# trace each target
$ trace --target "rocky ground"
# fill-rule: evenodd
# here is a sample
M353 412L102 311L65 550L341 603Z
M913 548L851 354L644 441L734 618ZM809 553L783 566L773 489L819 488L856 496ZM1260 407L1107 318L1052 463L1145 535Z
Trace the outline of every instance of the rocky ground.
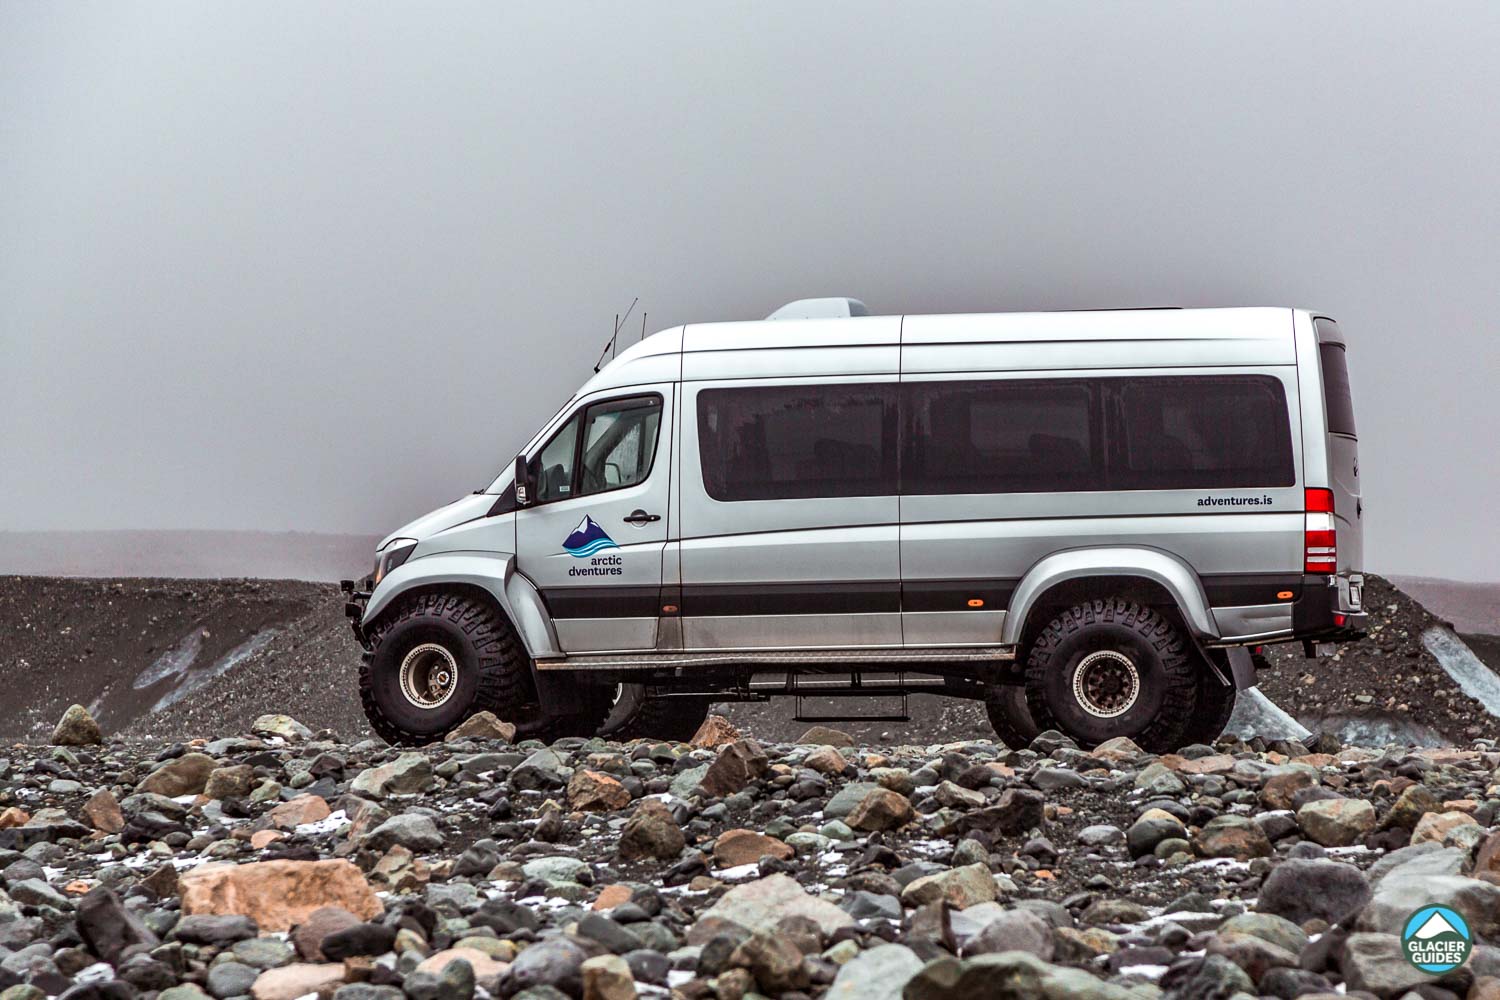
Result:
M368 732L354 688L359 652L343 613L343 596L331 585L279 580L101 579L0 576L0 672L7 678L7 697L0 706L0 737L42 741L65 708L75 701L91 708L107 730L142 737L182 739L245 728L261 715L293 707L305 724L356 740ZM1383 578L1370 577L1368 602L1373 618L1370 638L1343 646L1335 659L1304 660L1299 643L1269 647L1273 669L1262 673L1260 687L1311 731L1339 732L1362 741L1455 744L1493 734L1494 718L1458 687L1421 643L1421 632L1442 621ZM863 744L992 737L979 703L918 695L910 700L911 721L840 724ZM763 740L794 740L807 726L794 720L795 701L781 697L770 702L718 706L736 725ZM887 715L901 706L897 699L861 702L810 699L806 707L813 714L848 709ZM1465 633L1464 639L1493 668L1500 669L1500 638Z
M1114 998L1354 995L1500 999L1500 747L1493 738L1436 750L1229 742L1153 758L1124 740L1084 753L1053 733L1016 752L989 741L858 746L837 730L810 731L795 743L756 743L713 717L691 744L587 740L510 744L505 724L480 716L442 743L403 751L369 739L348 743L280 716L257 720L244 735L183 743L104 741L84 710L69 711L50 744L11 745L0 767L0 999L155 997L360 1000L673 996L687 998ZM1399 928L1415 908L1434 902L1457 908L1476 936L1468 965L1441 978L1417 971L1400 954Z

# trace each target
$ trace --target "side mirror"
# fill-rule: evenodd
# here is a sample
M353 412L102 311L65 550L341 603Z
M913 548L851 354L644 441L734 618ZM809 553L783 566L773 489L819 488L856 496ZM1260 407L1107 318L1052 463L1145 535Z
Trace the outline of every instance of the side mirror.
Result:
M515 460L514 473L515 494L517 506L525 508L531 504L532 492L532 485L529 480L528 471L529 464L525 455L518 455Z

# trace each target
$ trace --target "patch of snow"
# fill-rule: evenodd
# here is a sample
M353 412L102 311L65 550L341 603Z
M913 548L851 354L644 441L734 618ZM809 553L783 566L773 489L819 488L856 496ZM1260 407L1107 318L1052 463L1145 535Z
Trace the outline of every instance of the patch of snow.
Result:
M722 881L739 881L756 876L759 871L758 863L749 863L738 866L734 866L726 869L711 870L709 875Z
M1480 660L1456 634L1444 627L1432 627L1422 633L1422 642L1466 695L1481 703L1491 715L1500 716L1500 677Z
M344 809L332 811L329 816L323 819L295 826L294 833L304 835L318 835L335 832L345 823L349 821Z
M1168 966L1145 964L1141 965L1123 966L1118 970L1119 975L1126 976L1135 975L1155 981L1161 977L1168 970Z

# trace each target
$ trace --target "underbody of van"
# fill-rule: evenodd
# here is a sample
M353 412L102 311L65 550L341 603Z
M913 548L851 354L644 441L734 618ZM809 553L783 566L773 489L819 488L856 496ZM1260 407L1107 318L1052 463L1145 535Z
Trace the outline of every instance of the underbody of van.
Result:
M982 700L1006 742L1027 742L1040 727L1060 728L1086 746L1124 735L1157 752L1218 736L1240 690L1253 685L1257 646L1301 640L1310 653L1362 634L1362 496L1343 339L1334 322L1309 311L1277 308L868 317L853 300L817 300L785 308L769 321L691 325L661 332L630 348L587 382L488 488L417 520L383 541L371 579L346 585L355 634L366 649L360 689L373 725L392 741L438 738L471 713L486 708L532 732L687 738L713 701L799 698L857 696L936 693Z

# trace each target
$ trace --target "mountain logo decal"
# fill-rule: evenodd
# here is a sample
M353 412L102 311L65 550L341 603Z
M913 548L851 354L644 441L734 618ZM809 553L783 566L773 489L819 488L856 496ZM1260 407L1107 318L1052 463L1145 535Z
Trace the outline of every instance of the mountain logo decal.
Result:
M592 517L586 515L583 519L563 542L563 548L576 558L586 558L606 549L619 548L617 544Z
M1412 913L1405 923L1402 935L1402 949L1408 962L1423 972L1434 975L1442 975L1464 964L1472 948L1472 936L1464 917L1454 909L1441 905L1428 905Z

